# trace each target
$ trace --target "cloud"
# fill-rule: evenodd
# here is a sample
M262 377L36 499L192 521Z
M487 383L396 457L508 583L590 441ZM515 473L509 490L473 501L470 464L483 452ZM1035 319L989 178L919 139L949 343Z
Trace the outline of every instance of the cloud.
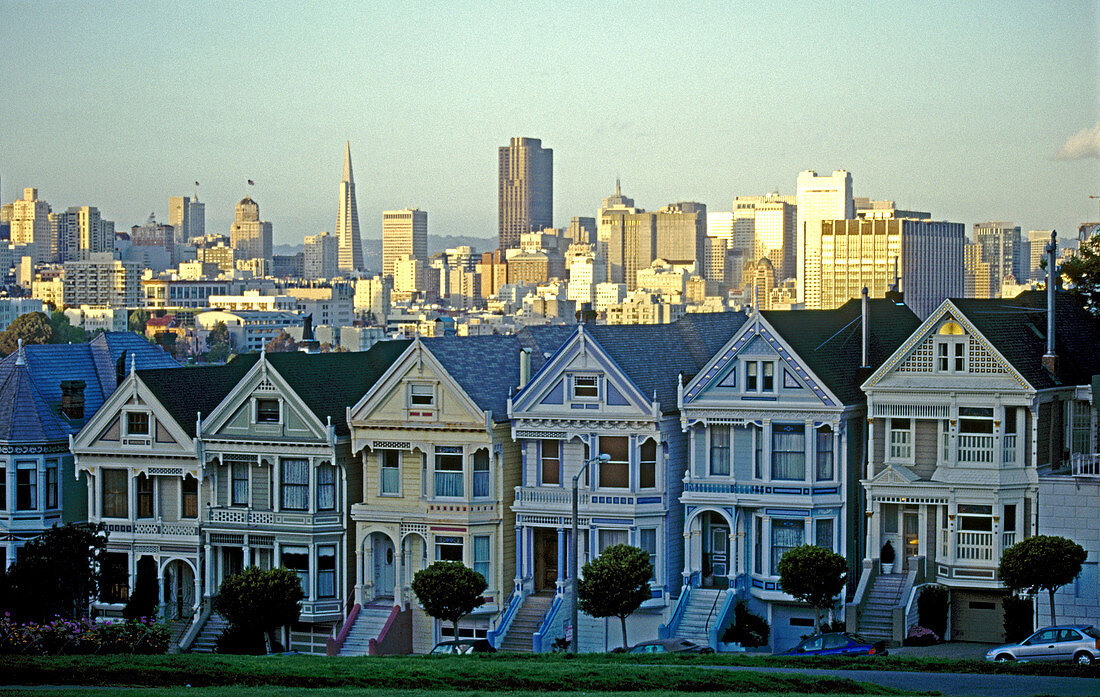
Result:
M1064 160L1074 160L1092 158L1100 158L1100 122L1092 128L1087 127L1070 136L1055 155L1055 159Z

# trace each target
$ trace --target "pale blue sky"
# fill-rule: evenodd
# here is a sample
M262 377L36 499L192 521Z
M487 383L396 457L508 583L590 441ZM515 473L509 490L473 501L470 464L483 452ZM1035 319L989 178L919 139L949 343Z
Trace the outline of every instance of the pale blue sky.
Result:
M154 212L166 221L168 196L191 193L199 180L210 232L227 232L235 202L249 192L274 226L276 243L300 243L302 236L334 228L344 139L351 140L363 236L380 237L381 210L412 205L428 210L431 233L496 236L496 148L515 135L539 137L555 154L555 223L563 226L572 215L593 215L619 173L625 193L649 210L675 200L701 200L712 210L729 210L734 195L791 192L800 169L852 171L856 196L884 197L956 222L1011 219L1027 229L1051 228L1072 236L1079 221L1098 217L1090 194L1100 194L1100 154L1070 161L1053 158L1067 138L1100 122L1100 2L815 3L727 2L709 3L526 3L1 2L0 9L0 171L3 201L12 201L24 186L36 186L55 209L94 204L123 230Z

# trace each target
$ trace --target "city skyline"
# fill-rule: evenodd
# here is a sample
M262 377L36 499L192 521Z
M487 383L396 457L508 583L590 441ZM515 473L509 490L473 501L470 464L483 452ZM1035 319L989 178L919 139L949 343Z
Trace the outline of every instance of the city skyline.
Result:
M899 207L930 211L934 219L967 223L1008 219L1025 229L1057 229L1062 238L1074 237L1078 222L1095 219L1100 163L1097 59L1100 4L1080 1L1055 12L990 4L952 8L879 5L854 9L812 4L790 18L779 8L714 6L674 16L643 4L630 14L635 41L607 43L602 29L622 20L623 10L601 8L583 16L578 7L526 12L494 6L487 12L453 7L387 12L382 3L347 10L320 7L302 19L283 6L266 13L223 3L183 9L161 3L92 11L85 5L11 3L8 13L21 19L0 29L6 55L0 65L11 86L0 121L5 132L19 134L0 157L0 198L9 203L30 186L56 210L93 205L122 229L143 222L151 211L167 221L169 196L192 195L197 180L210 232L229 230L235 202L248 194L262 206L278 244L300 244L304 236L332 230L338 190L335 170L344 140L355 146L360 222L364 240L381 238L382 211L410 206L430 211L433 235L461 234L490 239L496 235L496 148L510 137L533 137L555 151L554 224L563 227L571 216L592 215L621 175L625 193L649 211L677 200L700 200L712 211L730 210L734 196L794 192L798 171L851 171L854 195L896 200ZM541 35L573 37L560 47L494 31L520 20L540 26ZM689 46L660 41L663 31L684 22L697 26ZM72 36L64 51L42 53L35 38L60 32ZM609 107L601 98L610 76L629 94ZM130 31L171 41L123 43L103 39ZM400 45L395 26L416 26L417 50ZM357 34L333 30L343 23L362 28ZM628 47L661 45L650 52Z

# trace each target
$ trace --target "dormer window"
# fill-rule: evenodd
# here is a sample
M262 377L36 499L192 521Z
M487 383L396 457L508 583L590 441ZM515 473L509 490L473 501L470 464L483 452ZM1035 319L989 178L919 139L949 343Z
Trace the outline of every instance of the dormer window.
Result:
M573 377L572 394L573 399L599 399L599 381L598 376L592 375L577 375Z
M149 436L149 415L145 412L126 412L126 435L133 436Z
M255 400L256 418L256 423L280 423L280 404L278 399L270 398L258 398Z

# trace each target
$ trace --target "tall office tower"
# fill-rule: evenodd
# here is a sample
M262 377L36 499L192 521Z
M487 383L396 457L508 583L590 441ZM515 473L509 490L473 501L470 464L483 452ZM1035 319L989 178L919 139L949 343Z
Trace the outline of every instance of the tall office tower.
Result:
M339 241L337 237L324 231L317 235L305 237L304 248L303 275L305 279L314 280L336 278L339 274Z
M503 250L519 246L521 234L553 226L553 150L541 147L541 139L519 137L512 137L509 146L501 146L498 150L498 196L499 248Z
M346 141L342 178L340 184L340 194L338 216L335 233L339 243L339 270L348 275L354 271L363 270L363 258L350 150L350 142Z
M964 250L964 297L983 299L994 298L999 295L1000 281L995 281L991 263L983 260L982 246L977 243L966 243Z
M1040 265L1045 255L1046 246L1051 240L1052 230L1028 230L1027 235L1027 241L1025 245L1026 254L1022 255L1028 260L1025 270L1025 276L1017 279L1021 284L1027 280L1042 280L1045 276L1045 272Z
M258 204L247 196L236 205L235 212L235 220L230 229L230 239L236 260L246 260L258 258L271 261L273 252L272 223L260 220Z
M175 244L182 245L187 243L189 239L205 236L205 204L200 203L196 194L194 198L186 196L174 196L169 198L169 225L173 226L175 237Z
M964 268L965 226L961 223L915 219L891 218L887 219L853 219L821 221L821 309L833 309L860 295L865 286L872 298L884 298L896 279L907 306L923 320L947 297L960 297L964 291Z
M813 171L804 171L798 174L796 189L797 203L796 244L796 275L799 300L806 309L821 309L821 265L820 250L821 220L855 219L855 210L852 192L852 176L847 171L838 170L827 176L819 176Z
M575 216L571 217L569 226L566 228L565 235L572 243L578 243L591 244L595 242L597 238L597 229L596 218L592 217Z
M725 265L733 235L734 216L733 212L707 212L707 235L705 243L705 252L704 277L715 281L723 285L726 277Z
M407 209L384 211L382 233L383 275L394 275L394 263L399 257L408 256L428 263L427 242L427 212L416 208L405 208Z
M635 207L634 200L621 194L620 180L616 179L615 193L611 196L602 199L597 218L597 232L596 257L603 260L607 268L605 276L610 279L620 279L615 282L622 282L623 272L621 266L621 261L613 268L611 261L609 244L613 231L622 227L624 215L644 212L644 209Z
M696 273L706 275L705 260L706 221L706 205L698 202L678 202L661 208L654 214L656 226L656 257L675 265L696 264Z
M46 201L38 199L37 188L29 187L24 189L23 199L17 199L13 203L10 225L10 237L12 245L24 245L34 250L32 256L36 264L53 261L51 257L50 224L49 218L50 206Z
M696 265L698 270L703 272L706 259L705 209L701 209L702 204L682 203L663 207L654 213L608 210L601 215L602 234L607 234L608 256L608 281L615 283L625 283L628 290L635 290L638 271L649 268L657 258L675 265Z
M754 214L754 242L751 255L756 259L768 258L777 276L777 283L795 277L797 258L796 242L797 206L784 199L791 197L766 196L763 201L755 205Z
M1012 274L1017 281L1027 277L1024 270L1026 263L1022 248L1021 228L1005 221L988 221L974 224L974 242L980 245L982 250L982 260L990 264L995 283L998 287L1008 275Z

